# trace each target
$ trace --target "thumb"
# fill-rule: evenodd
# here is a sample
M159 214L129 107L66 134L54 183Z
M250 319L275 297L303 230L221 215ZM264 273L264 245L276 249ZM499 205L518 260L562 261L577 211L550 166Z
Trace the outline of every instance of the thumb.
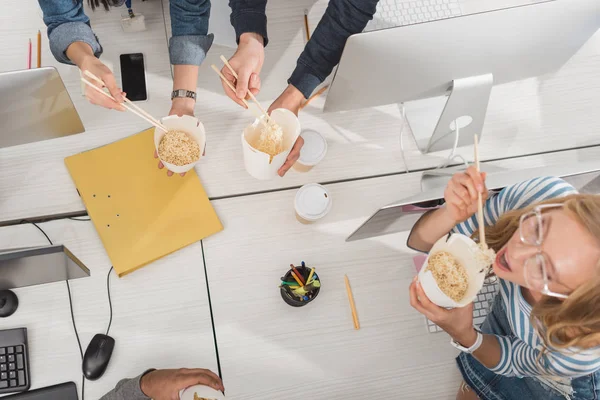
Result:
M236 96L240 99L244 99L247 95L249 83L251 75L251 71L247 69L243 68L238 72L238 77L236 87Z

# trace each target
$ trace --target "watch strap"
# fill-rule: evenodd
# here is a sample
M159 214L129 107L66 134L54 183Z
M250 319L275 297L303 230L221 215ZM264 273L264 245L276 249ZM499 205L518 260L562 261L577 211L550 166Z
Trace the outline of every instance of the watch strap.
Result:
M174 90L171 95L171 101L175 98L190 98L194 100L196 100L196 92L191 91L183 89L177 89L179 90Z
M467 348L461 345L461 344L457 342L453 339L451 339L451 344L456 348L463 352L470 354L471 354L477 350L481 345L483 341L483 334L477 329L475 329L477 334L477 337L475 342L471 347Z

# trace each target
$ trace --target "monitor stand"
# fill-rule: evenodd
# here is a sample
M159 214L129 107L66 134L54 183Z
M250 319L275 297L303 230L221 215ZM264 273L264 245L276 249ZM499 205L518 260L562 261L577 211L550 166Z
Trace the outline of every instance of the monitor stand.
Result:
M493 74L487 74L467 78L455 79L452 84L450 95L415 101L405 103L406 117L419 150L424 154L438 151L449 150L454 147L455 137L454 121L459 125L459 137L457 147L472 145L474 135L477 134L481 138L483 127L493 83Z

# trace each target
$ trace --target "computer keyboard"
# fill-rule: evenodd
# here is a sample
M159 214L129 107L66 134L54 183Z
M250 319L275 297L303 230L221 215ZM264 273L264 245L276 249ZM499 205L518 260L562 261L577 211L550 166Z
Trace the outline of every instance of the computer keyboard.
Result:
M486 280L482 289L474 302L473 315L473 323L478 329L485 319L493 303L493 301L499 290L499 284L496 277L493 277ZM438 326L428 319L426 319L427 323L427 328L430 333L442 332L443 330Z
M28 357L27 334L26 328L17 328L19 329L0 330L0 394L24 391L29 389L30 383Z
M365 32L408 25L460 16L462 12L459 0L421 0L417 1L399 0L380 0L377 6L377 11L373 18L366 27Z

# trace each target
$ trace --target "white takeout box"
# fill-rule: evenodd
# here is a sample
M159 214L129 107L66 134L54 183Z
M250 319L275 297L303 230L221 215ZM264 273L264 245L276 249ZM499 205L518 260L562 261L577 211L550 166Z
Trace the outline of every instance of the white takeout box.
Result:
M226 400L224 394L210 387L201 385L196 385L180 391L180 400L194 400L194 392L201 398L213 399L218 400Z
M477 259L477 254L481 251L477 243L467 236L460 234L451 234L453 235L443 237L436 242L430 251L429 255L435 254L439 251L445 251L453 255L457 260L461 264L465 267L469 280L469 284L464 297L460 302L456 302L446 295L442 291L438 286L433 274L427 270L429 256L428 256L419 272L418 277L420 283L426 295L432 302L441 307L455 308L467 306L473 301L483 286L487 270L486 268L482 273L481 263Z
M169 163L160 158L160 154L157 155L167 169L175 173L183 173L192 169L200 160L204 151L206 140L205 129L202 123L197 118L186 115L181 116L173 115L161 119L161 123L169 130L179 130L186 133L198 143L200 151L200 156L198 160L192 163L181 166L177 166ZM157 153L160 142L165 134L164 130L154 127L154 142Z
M292 112L286 109L276 109L271 112L270 118L283 128L283 152L273 157L272 162L270 155L257 150L250 145L250 143L255 143L261 132L262 124L258 118L249 126L244 129L241 139L242 143L245 168L250 175L259 180L267 180L276 177L278 171L285 162L290 152L300 133L301 129L299 121L296 115Z

